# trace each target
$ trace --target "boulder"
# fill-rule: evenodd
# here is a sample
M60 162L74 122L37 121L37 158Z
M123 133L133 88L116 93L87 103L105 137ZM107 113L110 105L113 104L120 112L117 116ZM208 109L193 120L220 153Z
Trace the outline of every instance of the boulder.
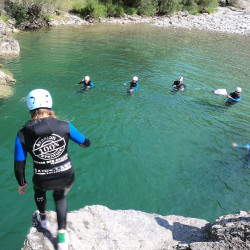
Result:
M0 19L0 35L6 35L7 27L5 22Z
M11 82L15 82L15 79L14 79L9 75L5 73L1 70L0 71L0 84L5 84Z
M20 52L20 47L18 41L17 41L12 38L8 36L4 36L0 38L0 55L1 57L12 56L18 56Z
M156 214L151 214L139 211L131 210L111 210L106 207L98 205L88 206L82 209L68 213L67 222L67 230L70 240L69 249L74 250L85 249L106 249L133 250L137 249L148 250L158 250L162 249L175 250L204 250L213 249L217 250L226 249L250 249L250 239L249 220L250 214L242 211L234 215L223 216L217 219L212 225L205 220L172 215L164 216ZM47 215L50 225L47 230L42 228L36 218L36 212L32 218L32 226L24 242L23 250L52 250L56 249L57 243L57 226L56 213L50 210Z
M207 240L210 224L205 220L193 218L187 218L180 216L168 215L170 216L163 216L156 214L151 214L133 210L111 210L103 206L95 205L97 206L89 206L79 210L68 213L67 222L67 229L70 239L70 250L89 249L143 249L147 250L152 249L166 249L174 246L180 242L184 244L188 244L192 242L200 242ZM23 250L40 249L54 250L56 246L57 225L56 220L56 213L50 210L47 215L50 222L50 226L47 230L40 228L34 214L30 231L25 240Z

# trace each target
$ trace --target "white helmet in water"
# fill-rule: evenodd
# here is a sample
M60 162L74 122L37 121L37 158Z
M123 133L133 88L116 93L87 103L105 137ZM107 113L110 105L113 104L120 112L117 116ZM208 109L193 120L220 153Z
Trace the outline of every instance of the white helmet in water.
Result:
M236 90L236 92L241 93L242 92L242 88L241 87L237 87Z
M85 76L84 80L86 81L90 81L90 77L89 76Z
M40 108L44 108L51 109L52 107L52 98L50 94L47 90L41 89L35 89L30 92L27 97L27 105L30 111Z
M138 81L138 77L136 76L135 76L131 79L134 81Z
M178 81L183 82L183 77L181 75L178 79Z

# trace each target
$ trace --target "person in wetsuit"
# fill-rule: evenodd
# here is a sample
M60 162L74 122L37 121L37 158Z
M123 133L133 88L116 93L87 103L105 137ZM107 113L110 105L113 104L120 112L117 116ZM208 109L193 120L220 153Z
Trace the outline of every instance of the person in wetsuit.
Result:
M77 84L83 84L83 90L87 90L91 88L94 88L95 86L91 81L89 76L85 76L84 79L83 79Z
M48 228L48 221L46 217L46 190L53 190L53 198L54 198L58 224L58 249L68 249L68 244L65 238L67 237L66 230L67 203L66 196L72 185L74 180L74 169L67 150L69 139L83 147L90 147L90 140L82 134L70 123L56 119L52 106L52 99L50 94L47 90L41 89L35 89L28 94L27 99L27 103L32 119L27 122L17 133L15 144L15 151L14 170L17 181L19 185L18 189L20 194L24 194L28 184L25 178L25 169L27 154L28 152L33 160L33 180L34 196L37 207L39 211L37 218L43 228Z
M124 83L124 85L129 84L130 84L130 86L128 90L128 93L132 94L134 91L138 91L139 84L138 82L138 78L139 77L135 76L133 77L131 82L128 82Z
M250 143L247 143L247 144L243 146L244 145L240 145L236 143L231 144L234 146L232 147L243 149L248 149L246 150L250 151Z
M174 82L172 86L173 87L173 91L184 91L186 90L186 86L183 81L183 77L181 76L175 81Z
M227 96L228 100L227 101L235 103L240 101L241 99L240 93L242 92L242 88L238 87L237 87L235 91L231 93Z
M245 145L240 145L236 143L232 143L233 147L247 150L248 152L244 157L243 167L247 166L249 164L250 158L250 143L248 143Z

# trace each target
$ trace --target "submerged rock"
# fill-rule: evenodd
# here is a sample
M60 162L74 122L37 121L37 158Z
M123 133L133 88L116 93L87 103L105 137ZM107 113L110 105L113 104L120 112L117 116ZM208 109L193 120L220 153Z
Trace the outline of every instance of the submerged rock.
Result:
M13 77L11 76L6 73L4 73L1 69L0 71L0 84L5 84L11 82L15 82L15 79L11 78Z
M143 249L147 250L170 249L190 249L194 250L211 249L250 249L250 213L242 211L236 214L223 216L217 219L212 225L205 220L172 215L164 216L156 214L151 214L139 211L131 210L111 210L104 206L97 205L93 206L88 206L82 209L68 213L67 223L67 229L70 239L69 245L71 250L88 249L122 249L126 250ZM50 225L48 229L42 229L34 214L32 220L32 226L25 240L23 250L55 249L57 244L57 228L56 213L49 210L48 215Z

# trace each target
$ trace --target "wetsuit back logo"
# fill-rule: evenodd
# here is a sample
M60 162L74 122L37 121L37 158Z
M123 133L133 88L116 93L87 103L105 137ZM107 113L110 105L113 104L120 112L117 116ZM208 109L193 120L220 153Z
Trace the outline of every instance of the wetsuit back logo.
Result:
M66 145L65 139L56 134L51 134L53 135L43 137L39 137L36 141L33 147L33 150L32 150L35 156L43 160L51 160L59 157L60 156L61 156L65 149Z

